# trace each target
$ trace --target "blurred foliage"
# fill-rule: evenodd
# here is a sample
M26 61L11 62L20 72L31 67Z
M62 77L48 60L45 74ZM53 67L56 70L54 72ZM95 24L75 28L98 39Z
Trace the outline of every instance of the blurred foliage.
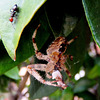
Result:
M0 92L2 92L7 91L7 87L9 82L9 80L6 76L2 75L1 77L0 75Z
M15 80L19 80L20 78L19 74L19 70L17 66L13 68L5 73L3 74L6 76L10 78Z
M32 45L32 35L38 24L42 24L38 30L36 38L36 42L39 49L42 53L46 54L46 50L50 44L56 37L61 36L65 36L69 40L75 37L75 35L79 37L70 45L68 47L65 54L69 54L73 55L73 61L70 61L70 59L67 59L65 64L66 64L72 75L72 77L70 80L66 75L66 74L62 72L65 81L68 86L66 90L62 90L56 87L49 86L42 84L35 79L31 75L31 83L29 87L30 100L31 99L32 100L36 98L42 98L43 96L47 96L52 100L76 100L75 95L77 98L81 98L84 100L100 100L100 65L100 47L99 49L100 43L100 22L100 17L99 19L100 11L100 1L98 0L91 0L93 1L85 0L81 0L83 1L77 0L78 1L72 0L55 1L51 0L33 0L21 2L18 0L9 1L9 0L6 2L5 0L0 2L0 7L2 10L0 16L0 33L1 35L0 48L0 92L2 93L6 91L9 91L8 86L9 83L13 81L18 85L19 85L19 80L21 79L18 74L19 70L22 65L21 63L33 55L34 55L34 49ZM17 22L13 23L9 22L10 14L10 10L12 6L16 3L17 3L19 8L20 8L20 12L18 14L17 18L13 19ZM34 57L35 60L34 63L47 63L44 61L39 61ZM85 76L80 75L80 70L84 70ZM45 73L40 73L45 79ZM16 57L16 61L13 61L14 57ZM80 76L77 80L76 75ZM7 41L11 41L8 44ZM14 27L11 25L14 24ZM2 5L7 5L5 6Z

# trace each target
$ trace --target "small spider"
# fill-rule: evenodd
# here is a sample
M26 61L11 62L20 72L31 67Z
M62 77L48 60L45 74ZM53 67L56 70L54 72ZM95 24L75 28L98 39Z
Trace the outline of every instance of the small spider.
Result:
M60 37L56 38L48 48L46 52L47 52L47 55L45 55L40 52L39 51L37 47L35 39L37 31L37 30L40 26L40 23L37 28L34 32L32 38L33 44L35 51L36 57L40 60L45 60L49 63L45 64L36 64L28 65L27 68L28 72L32 75L39 81L44 84L53 86L57 87L61 87L62 89L66 89L67 85L64 82L62 76L60 72L63 70L67 73L70 78L71 76L71 74L70 73L64 64L66 60L66 58L69 58L67 57L71 58L71 61L73 57L69 55L66 56L62 54L66 53L65 52L67 48L67 44L68 45L72 42L73 42L76 37L75 38L70 40L71 41L67 41L65 37ZM36 70L38 70L46 72L46 77L49 79L53 79L55 80L49 81L44 80Z

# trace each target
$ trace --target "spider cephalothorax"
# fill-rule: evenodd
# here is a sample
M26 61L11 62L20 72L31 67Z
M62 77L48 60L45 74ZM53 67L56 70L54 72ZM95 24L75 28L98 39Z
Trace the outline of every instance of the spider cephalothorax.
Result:
M71 75L67 68L66 67L64 63L65 63L67 57L69 57L69 55L63 55L65 52L67 48L67 44L68 45L72 42L73 42L76 37L73 39L69 41L68 40L67 42L65 37L60 37L56 38L48 48L46 52L47 52L47 55L45 55L38 51L38 50L35 39L37 31L37 30L40 25L39 25L33 34L32 38L33 42L33 44L35 51L36 57L41 60L45 60L49 63L45 64L36 64L28 65L27 68L28 72L32 75L39 81L44 84L50 85L53 86L61 87L62 89L66 89L67 85L63 82L63 78L60 72L60 71L64 70L68 75L70 78L71 76ZM46 73L46 77L50 79L51 78L55 80L51 81L47 81L43 79L37 71L38 70L47 72Z

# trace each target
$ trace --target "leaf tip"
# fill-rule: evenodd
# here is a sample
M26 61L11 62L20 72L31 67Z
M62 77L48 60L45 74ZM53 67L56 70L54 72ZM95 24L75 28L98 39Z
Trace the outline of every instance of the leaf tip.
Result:
M14 56L13 60L16 61L16 50L14 50Z

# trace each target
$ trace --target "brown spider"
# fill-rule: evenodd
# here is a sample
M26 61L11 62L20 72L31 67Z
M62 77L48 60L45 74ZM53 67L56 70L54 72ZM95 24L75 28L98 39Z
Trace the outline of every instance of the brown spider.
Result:
M38 50L35 39L37 31L37 30L40 26L39 24L37 28L34 32L32 38L33 44L35 51L36 57L40 60L45 60L49 63L45 64L36 64L28 65L27 68L28 72L32 75L39 81L44 84L58 87L61 87L62 89L66 89L67 86L63 81L62 75L61 75L60 71L64 70L68 75L70 78L71 76L71 74L70 73L64 64L66 60L66 58L70 57L72 61L72 59L73 57L69 55L66 56L62 54L65 53L65 52L67 48L67 44L68 45L72 42L73 42L76 37L75 38L70 40L71 41L66 41L66 38L64 37L60 37L56 38L48 48L46 52L47 52L47 55L45 55L38 51ZM46 73L46 77L50 79L53 78L51 79L56 79L52 81L48 81L44 80L36 70L45 71Z

